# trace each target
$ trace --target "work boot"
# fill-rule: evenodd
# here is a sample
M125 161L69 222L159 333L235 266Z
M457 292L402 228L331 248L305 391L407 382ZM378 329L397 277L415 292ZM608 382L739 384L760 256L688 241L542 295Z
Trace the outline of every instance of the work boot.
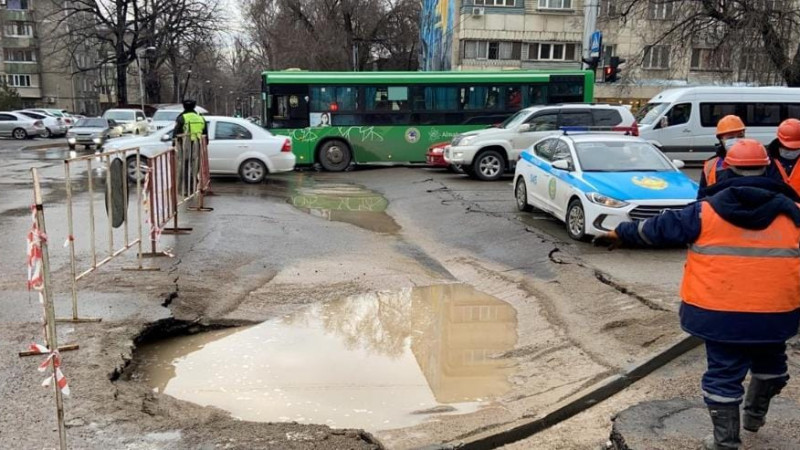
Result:
M771 399L776 395L779 394L786 383L783 378L764 380L753 377L750 381L745 398L744 405L744 411L743 426L745 430L752 432L757 432L765 423L765 418L768 411Z
M740 437L740 417L739 404L733 405L721 405L708 407L713 426L713 435L708 436L703 443L705 450L723 450L738 449L741 444Z

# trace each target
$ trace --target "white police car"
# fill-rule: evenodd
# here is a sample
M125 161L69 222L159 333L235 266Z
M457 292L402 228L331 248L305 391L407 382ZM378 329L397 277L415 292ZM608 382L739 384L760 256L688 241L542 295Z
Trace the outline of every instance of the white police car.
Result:
M544 138L522 152L516 167L514 182L516 202L519 211L530 211L534 207L547 212L565 222L568 234L573 239L582 240L613 230L621 222L652 217L667 209L679 209L696 200L698 185L679 170L683 165L683 161L671 161L653 145L638 137L616 134L605 134L598 131L627 131L621 128L579 127L564 127L563 134Z

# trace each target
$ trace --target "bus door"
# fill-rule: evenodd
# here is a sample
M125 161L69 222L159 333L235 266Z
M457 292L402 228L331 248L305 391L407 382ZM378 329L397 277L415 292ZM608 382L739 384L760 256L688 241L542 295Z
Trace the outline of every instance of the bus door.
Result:
M305 128L309 126L308 85L270 85L268 88L268 110L267 127L271 129L286 129Z

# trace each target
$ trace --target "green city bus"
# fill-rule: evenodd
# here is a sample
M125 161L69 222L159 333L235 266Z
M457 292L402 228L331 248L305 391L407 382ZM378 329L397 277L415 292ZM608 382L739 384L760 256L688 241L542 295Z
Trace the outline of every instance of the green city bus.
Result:
M264 123L273 133L291 136L298 165L318 164L328 171L343 171L355 164L425 162L427 149L433 144L452 139L456 134L500 123L519 109L536 104L591 102L593 97L594 74L583 70L467 72L314 72L290 70L263 73Z

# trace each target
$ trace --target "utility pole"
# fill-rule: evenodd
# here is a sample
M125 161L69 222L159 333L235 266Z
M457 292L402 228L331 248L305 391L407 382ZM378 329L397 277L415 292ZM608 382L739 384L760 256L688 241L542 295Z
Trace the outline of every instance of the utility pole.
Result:
M584 62L581 67L584 69L588 68L588 64L586 64L585 60L591 60L590 50L591 44L591 36L596 30L597 19L599 7L599 0L585 0L584 5L584 19L583 42L583 52Z

